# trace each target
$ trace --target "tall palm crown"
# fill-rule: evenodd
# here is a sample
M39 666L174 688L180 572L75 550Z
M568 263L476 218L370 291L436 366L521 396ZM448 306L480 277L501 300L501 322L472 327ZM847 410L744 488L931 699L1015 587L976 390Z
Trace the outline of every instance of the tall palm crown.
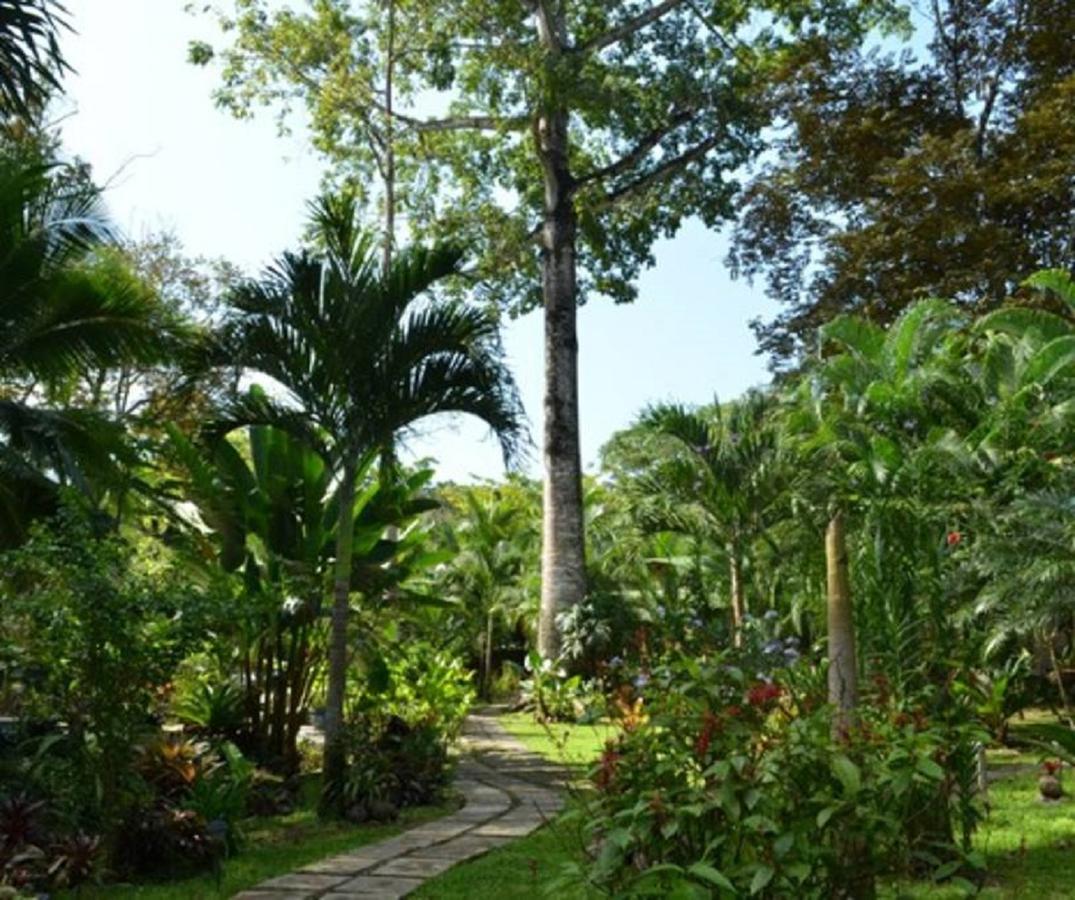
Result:
M151 363L167 355L175 324L163 321L156 301L134 279L112 278L93 265L95 251L113 236L95 188L53 164L42 162L38 155L8 151L0 159L0 543L17 539L27 510L47 508L56 481L83 482L87 469L107 470L110 456L120 449L118 427L90 411L47 408L40 389L81 372L129 363Z
M68 67L59 48L58 36L61 31L68 27L65 19L66 9L56 0L0 0L0 113L9 114L28 115L41 106L50 91L59 88L59 77Z
M329 436L328 458L339 468L364 453L390 450L401 431L426 416L449 412L472 414L490 425L508 459L520 448L522 411L514 384L497 351L498 328L494 317L478 309L426 300L424 295L438 281L457 272L462 256L455 248L417 246L399 251L388 273L382 273L376 237L359 229L355 200L346 197L323 197L313 205L312 225L320 253L284 254L261 280L244 285L231 296L234 310L226 342L236 362L270 376L291 394L283 401L264 400L261 409L236 409L237 414L296 423L295 407L302 409L302 418Z

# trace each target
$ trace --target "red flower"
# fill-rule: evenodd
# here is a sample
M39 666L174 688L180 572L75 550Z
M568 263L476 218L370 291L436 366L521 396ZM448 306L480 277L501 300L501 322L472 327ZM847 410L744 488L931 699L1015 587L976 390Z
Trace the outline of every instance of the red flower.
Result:
M949 531L946 537L947 547L953 547L959 544L962 540L962 534L958 531Z
M775 683L757 682L748 690L746 699L749 704L756 707L767 705L781 696L783 692L781 687Z
M1054 776L1061 770L1063 765L1061 761L1057 759L1043 760L1042 767L1047 775Z
M742 715L742 708L737 705L731 705L725 708L725 714L732 718L738 717Z
M599 769L595 777L595 783L598 789L603 791L609 789L615 780L621 755L610 741L601 756Z
M708 751L714 734L719 726L719 720L711 711L706 710L702 718L702 727L696 739L694 748L696 757L700 760L704 758Z

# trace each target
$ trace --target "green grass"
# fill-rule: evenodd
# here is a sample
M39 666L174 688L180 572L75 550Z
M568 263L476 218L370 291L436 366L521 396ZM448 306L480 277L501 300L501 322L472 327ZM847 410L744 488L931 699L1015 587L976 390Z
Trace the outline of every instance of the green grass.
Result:
M562 723L538 724L529 713L513 713L500 716L499 723L510 733L521 741L527 748L569 768L578 776L584 775L589 767L596 761L608 740L616 736L618 728L608 723L581 725Z
M1011 771L990 785L989 798L992 812L982 824L975 838L975 845L986 857L988 871L985 888L979 895L984 900L1015 900L1020 897L1038 900L1069 900L1075 896L1075 876L1072 869L1075 853L1075 782L1069 772L1065 787L1070 796L1056 804L1044 804L1038 798L1037 771L1027 771L1028 766L1037 762L1037 755L1002 752L991 755L991 765ZM959 897L960 893L951 888L922 885L901 886L890 893L891 897L942 900Z
M101 900L223 900L264 880L287 873L323 858L351 850L390 837L409 827L449 813L458 807L458 803L404 810L397 822L390 825L354 825L349 823L320 821L315 813L319 785L317 779L311 779L305 786L301 808L286 816L247 819L243 824L245 842L242 851L224 862L219 883L211 874L161 883L106 884L96 888L83 888L77 897Z

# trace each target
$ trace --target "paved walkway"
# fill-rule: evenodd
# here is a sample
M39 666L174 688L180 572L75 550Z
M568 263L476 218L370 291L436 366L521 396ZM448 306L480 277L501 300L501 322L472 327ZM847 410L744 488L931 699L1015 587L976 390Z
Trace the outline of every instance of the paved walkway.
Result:
M351 900L355 898L402 898L418 888L423 882L464 861L533 832L561 809L565 773L538 755L532 753L500 727L493 712L471 714L464 726L462 740L464 755L459 764L455 785L466 800L461 811L411 829L387 840L319 861L291 874L272 879L234 896L234 900Z

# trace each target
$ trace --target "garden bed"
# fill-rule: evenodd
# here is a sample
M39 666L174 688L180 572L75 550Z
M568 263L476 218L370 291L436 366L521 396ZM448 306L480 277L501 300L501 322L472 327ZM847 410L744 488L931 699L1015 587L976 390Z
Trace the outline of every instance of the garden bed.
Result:
M357 825L342 821L323 821L316 815L321 780L311 775L304 784L299 808L287 815L249 818L242 823L246 842L241 852L223 862L219 878L211 874L167 882L87 886L71 897L109 899L138 898L142 900L222 900L265 880L294 870L325 857L351 850L382 840L415 825L446 815L459 807L459 801L454 795L441 805L404 809L395 823Z

